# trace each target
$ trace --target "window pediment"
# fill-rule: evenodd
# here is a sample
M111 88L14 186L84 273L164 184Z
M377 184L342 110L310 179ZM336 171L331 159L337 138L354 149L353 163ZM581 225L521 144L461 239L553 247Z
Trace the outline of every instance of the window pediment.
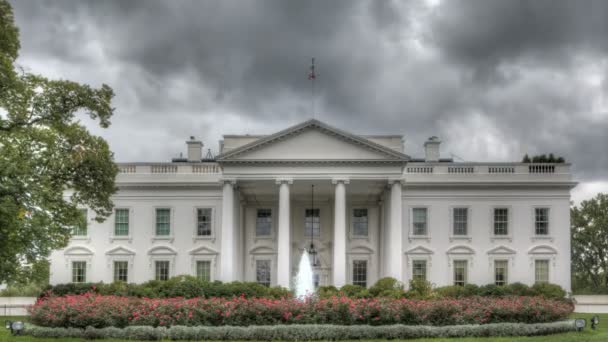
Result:
M446 251L447 254L454 255L471 255L475 254L475 251L471 248L467 246L463 245L458 245L452 247Z
M175 255L178 253L177 252L173 247L169 246L156 246L152 248L148 251L148 255L156 255L160 256L167 255Z
M359 247L355 247L350 250L349 254L374 254L374 250L368 247L364 246L357 246Z
M487 254L492 255L511 255L516 254L516 251L512 249L505 246L498 246L488 251Z
M423 246L418 246L414 247L405 252L405 254L412 255L427 255L434 254L434 251L430 249Z
M263 246L259 246L250 250L250 254L276 254L276 252L271 248Z
M136 252L135 251L123 246L118 246L109 250L105 253L106 255L119 256L132 256L136 254Z
M215 250L204 246L200 246L202 247L195 248L189 251L189 254L192 255L215 255L219 254L218 251Z
M542 254L546 255L547 254L558 254L558 252L554 247L547 245L539 245L533 247L529 249L528 254L533 255Z
M90 256L94 254L94 251L89 248L85 246L71 246L64 251L64 255L77 256Z

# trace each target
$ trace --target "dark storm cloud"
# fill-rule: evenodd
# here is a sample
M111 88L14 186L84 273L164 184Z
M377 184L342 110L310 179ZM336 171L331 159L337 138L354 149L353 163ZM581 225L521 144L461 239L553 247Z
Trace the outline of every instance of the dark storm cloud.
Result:
M22 33L21 63L41 73L96 84L107 82L117 91L115 124L107 131L91 128L108 139L119 160L163 160L183 149L183 138L194 134L202 137L211 148L222 133L269 133L311 117L310 85L306 77L311 56L317 58L316 108L320 119L347 130L362 133L401 133L406 136L408 153L420 156L422 143L428 135L443 135L445 156L452 153L468 160L519 160L524 153L556 152L574 163L577 179L607 181L608 158L606 153L608 122L608 58L608 1L441 1L436 7L421 1L66 1L13 1L16 17Z

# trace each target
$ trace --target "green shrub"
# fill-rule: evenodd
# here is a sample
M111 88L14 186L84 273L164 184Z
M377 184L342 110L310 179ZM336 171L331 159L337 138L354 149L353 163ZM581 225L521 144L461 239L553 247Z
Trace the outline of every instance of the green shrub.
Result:
M464 296L464 287L460 286L452 285L448 286L446 286L435 288L435 292L441 297L448 298L459 298Z
M501 323L481 325L462 325L435 327L431 326L392 325L382 326L302 325L255 326L241 327L230 326L214 327L190 326L174 326L170 328L158 327L131 326L123 329L111 328L98 329L89 327L85 329L63 328L42 328L28 325L24 334L40 338L74 338L101 339L158 340L162 339L199 341L204 340L249 340L268 341L349 340L437 338L478 337L538 336L568 332L576 330L572 321L560 321L562 322L532 324L514 323Z
M244 296L248 298L289 298L293 296L292 292L288 289L280 287L267 287L254 282L237 282L223 283L218 281L212 282L203 281L188 275L180 275L165 281L152 280L141 284L128 284L121 282L117 282L109 284L100 283L68 284L61 284L53 286L47 286L42 292L35 295L45 296L49 290L56 296L75 295L91 292L108 295L155 298L170 298L175 297L194 298L201 297L208 298L215 297L228 298Z
M365 288L361 286L357 285L352 285L348 284L346 285L345 285L340 288L340 292L347 296L347 297L356 298L359 294L365 290Z
M527 285L522 283L516 282L512 283L505 286L505 290L506 294L510 295L521 296L532 296L536 295L535 291Z
M334 286L329 285L331 286L319 286L316 293L317 293L318 297L325 299L333 296L337 296L339 294L339 290Z
M431 283L425 280L421 279L411 279L409 289L406 294L406 297L413 299L429 299L433 297L433 291Z
M489 284L487 285L481 286L479 289L479 295L482 296L486 296L501 297L507 294L507 290L506 290L505 286L498 286L494 284Z
M403 284L398 281L397 279L389 277L385 277L378 280L373 286L369 288L369 292L373 297L377 297L384 293L393 293L395 289L403 291Z
M537 295L543 296L547 298L554 299L564 299L566 296L566 291L562 289L559 285L547 283L536 283L532 288Z
M34 297L38 296L45 287L41 285L35 284L28 284L24 285L9 285L5 290L0 290L0 297Z

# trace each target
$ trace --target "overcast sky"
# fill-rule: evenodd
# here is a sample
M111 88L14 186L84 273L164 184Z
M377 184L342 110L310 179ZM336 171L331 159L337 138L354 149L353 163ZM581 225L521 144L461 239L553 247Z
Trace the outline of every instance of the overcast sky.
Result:
M574 178L582 183L573 192L575 201L608 190L608 1L469 1L248 1L244 0L188 1L14 1L15 18L21 31L22 47L18 63L27 70L54 78L63 78L95 85L108 84L116 91L115 112L110 129L103 130L83 118L89 129L107 139L118 161L165 161L185 151L184 140L193 134L216 153L222 134L268 134L311 118L311 90L307 75L311 56L317 59L316 101L317 118L340 129L363 134L404 134L407 154L420 158L424 140L433 134L441 137L443 157L457 156L467 161L519 161L524 154L555 153L573 163Z

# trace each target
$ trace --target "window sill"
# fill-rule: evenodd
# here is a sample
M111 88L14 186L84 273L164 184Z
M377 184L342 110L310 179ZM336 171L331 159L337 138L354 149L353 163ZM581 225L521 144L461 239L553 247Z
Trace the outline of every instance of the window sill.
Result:
M199 241L208 241L215 242L215 238L216 239L214 235L208 236L200 236L196 235L198 236L193 236L193 238L192 238L194 242Z
M430 236L426 235L411 235L408 237L411 243L412 240L427 240L425 241L430 242L431 239Z
M111 236L109 239L111 243L117 241L127 241L130 243L132 243L132 236L128 235L130 236Z
M553 242L554 240L554 238L552 236L536 235L530 238L532 242L539 241L548 241Z
M151 238L152 243L153 242L160 241L168 241L169 243L173 243L174 239L174 237L172 236L155 236Z
M457 241L465 241L472 242L472 237L470 236L460 236L454 235L449 237L450 241L450 242Z
M504 235L506 236L495 235L490 237L491 242L500 241L505 241L512 242L512 236Z
M84 241L88 243L92 240L91 239L89 236L72 236L70 239L70 241Z

